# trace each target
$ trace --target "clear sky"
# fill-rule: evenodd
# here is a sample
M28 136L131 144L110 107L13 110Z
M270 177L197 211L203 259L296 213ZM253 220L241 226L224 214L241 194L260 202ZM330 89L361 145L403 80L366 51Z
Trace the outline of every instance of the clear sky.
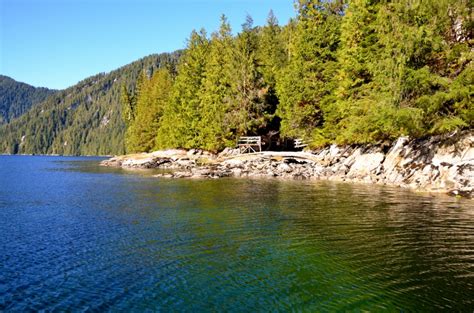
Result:
M292 0L105 0L0 0L0 73L35 86L41 86L58 89L66 88L89 76L102 72L108 72L152 53L168 52L183 48L191 31L203 27L210 33L218 28L220 15L226 14L233 28L234 33L239 31L248 13L253 17L255 25L263 25L271 8L283 26L295 14Z

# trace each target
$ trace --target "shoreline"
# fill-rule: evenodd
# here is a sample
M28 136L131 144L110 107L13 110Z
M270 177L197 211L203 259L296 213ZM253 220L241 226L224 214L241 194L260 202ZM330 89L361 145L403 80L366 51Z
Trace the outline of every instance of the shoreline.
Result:
M0 156L32 156L51 157L84 157L111 158L115 156L111 155L78 155L58 154L16 154L0 153Z
M412 140L403 136L390 145L356 145L340 146L334 145L316 150L301 152L263 152L244 154L238 154L238 150L227 148L218 154L194 149L188 150L176 149L119 156L102 161L100 165L126 168L167 169L171 172L155 175L155 177L174 178L268 177L291 179L325 180L386 185L428 192L443 193L470 198L474 197L474 131L470 130L463 132Z

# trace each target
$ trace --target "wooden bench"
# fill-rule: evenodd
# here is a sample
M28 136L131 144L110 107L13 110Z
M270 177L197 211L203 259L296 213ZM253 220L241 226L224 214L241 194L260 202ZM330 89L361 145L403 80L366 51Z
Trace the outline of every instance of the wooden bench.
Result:
M262 143L261 138L260 136L243 136L245 137L240 137L237 144L239 148L240 153L242 154L248 152L248 153L257 152L256 150L258 149L258 153L262 151L261 147Z
M303 148L309 145L301 138L298 138L294 140L294 147L298 149L301 148Z

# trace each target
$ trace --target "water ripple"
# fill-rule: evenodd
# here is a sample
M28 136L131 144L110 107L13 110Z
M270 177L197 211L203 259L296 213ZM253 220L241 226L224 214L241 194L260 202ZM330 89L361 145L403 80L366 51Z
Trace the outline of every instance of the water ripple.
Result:
M299 311L473 311L474 305L474 257L474 203L469 200L415 193L393 188L323 182L224 179L216 181L158 180L143 172L138 175L118 170L98 168L96 160L49 158L16 158L0 157L0 235L0 311L18 312L43 310L52 311Z

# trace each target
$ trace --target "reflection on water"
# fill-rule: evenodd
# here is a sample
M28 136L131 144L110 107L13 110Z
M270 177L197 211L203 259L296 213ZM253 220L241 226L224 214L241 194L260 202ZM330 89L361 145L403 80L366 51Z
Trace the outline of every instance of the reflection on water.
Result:
M81 309L108 310L239 311L278 311L299 310L318 311L371 310L453 310L472 311L474 307L474 201L415 193L401 189L322 182L282 181L269 179L171 180L153 178L149 171L128 171L98 167L98 159L37 157L0 157L0 233L3 239L0 243L0 310L17 311L44 309L65 311Z

